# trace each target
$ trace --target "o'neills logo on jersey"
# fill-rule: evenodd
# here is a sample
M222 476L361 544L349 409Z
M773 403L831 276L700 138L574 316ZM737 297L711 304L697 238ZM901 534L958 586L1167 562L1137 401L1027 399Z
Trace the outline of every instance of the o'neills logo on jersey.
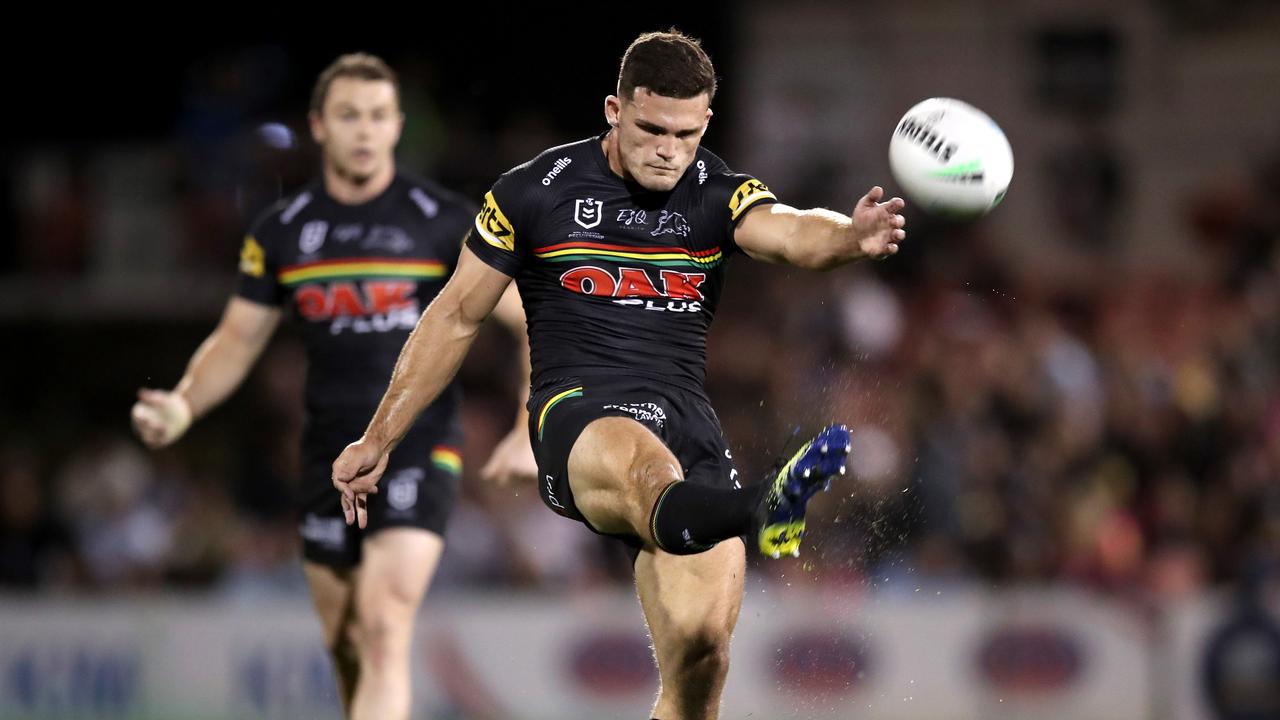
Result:
M350 281L308 284L296 289L295 302L300 317L313 322L330 322L330 332L336 335L348 330L358 333L383 332L394 330L410 330L414 328L420 314L419 302L416 298L417 282L409 280L367 280L362 282Z
M699 288L706 280L706 273L686 273L670 270L659 270L659 284L655 284L644 269L624 267L619 268L616 275L596 266L579 266L567 271L560 276L561 285L571 291L585 295L614 298L613 302L620 305L641 307L647 310L667 312L700 312L705 298Z
M553 167L544 177L541 182L545 186L549 186L554 179L566 168L572 163L572 159L568 157L564 157L559 159L554 163Z

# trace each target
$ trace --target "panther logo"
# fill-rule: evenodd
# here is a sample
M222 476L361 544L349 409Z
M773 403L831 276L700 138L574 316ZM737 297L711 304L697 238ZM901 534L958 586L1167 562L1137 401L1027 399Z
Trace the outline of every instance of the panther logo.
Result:
M651 232L651 236L655 237L666 234L675 235L686 237L690 231L690 227L687 221L680 213L663 210L658 219L657 227Z

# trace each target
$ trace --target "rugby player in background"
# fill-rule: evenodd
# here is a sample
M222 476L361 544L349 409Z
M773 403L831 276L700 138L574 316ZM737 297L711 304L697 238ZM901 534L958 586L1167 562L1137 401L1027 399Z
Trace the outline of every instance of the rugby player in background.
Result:
M386 483L368 506L368 526L348 527L331 483L331 460L360 431L380 400L399 353L424 310L453 273L475 208L448 191L397 172L394 154L403 123L396 75L381 59L365 54L342 55L317 78L309 116L312 135L322 150L323 176L294 196L284 198L255 222L241 249L237 287L216 329L194 354L181 381L171 390L141 389L131 417L141 439L152 448L169 445L238 386L265 347L287 306L300 324L308 361L300 512L305 574L334 662L343 706L350 718L379 720L410 717L410 649L414 619L442 552L445 523L453 505L461 472L460 395L456 382L441 388L405 433L394 460L385 466ZM500 444L481 474L494 481L533 476L536 470L521 412L514 429ZM514 291L495 298L498 318L521 338L520 362L527 378L523 314Z

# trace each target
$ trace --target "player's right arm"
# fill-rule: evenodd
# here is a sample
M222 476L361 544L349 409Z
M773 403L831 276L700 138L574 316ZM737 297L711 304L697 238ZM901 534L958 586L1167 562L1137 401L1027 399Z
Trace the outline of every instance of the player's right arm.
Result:
M279 324L281 317L279 306L285 294L277 276L277 262L272 220L276 216L274 208L259 219L244 240L241 248L235 295L228 303L216 329L201 345L189 361L185 374L172 391L141 388L131 414L133 426L144 443L153 448L168 446L182 436L191 424L227 398L243 380Z
M342 494L343 506L349 523L356 518L364 528L363 495L376 491L376 484L386 466L389 454L408 431L418 416L441 393L456 374L481 325L497 304L512 278L479 260L468 248L464 248L452 277L424 312L403 348L392 373L390 384L363 436L348 446L333 464L332 478L335 488Z
M280 321L281 311L276 307L264 305L234 296L228 303L217 327L194 353L182 378L173 390L141 388L131 413L133 426L144 443L153 448L168 446L182 436L193 421L200 418L223 401L238 387L264 348Z
M346 521L365 527L367 494L373 492L387 464L389 453L410 428L415 419L433 401L454 376L483 322L493 311L524 262L526 235L534 229L533 212L537 197L527 189L543 187L530 182L519 168L504 175L485 197L485 201L466 240L451 278L425 311L405 345L393 371L390 385L363 436L346 448L333 465L333 485L339 491Z

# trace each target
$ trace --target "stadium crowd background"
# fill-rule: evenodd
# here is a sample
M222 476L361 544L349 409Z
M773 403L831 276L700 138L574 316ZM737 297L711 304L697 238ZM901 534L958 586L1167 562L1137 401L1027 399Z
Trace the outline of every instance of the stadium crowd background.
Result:
M766 47L790 49L822 65L821 46L785 36L829 12L834 27L859 24L835 4L813 3L762 44L757 37L779 11L763 4L708 4L632 26L567 16L557 31L531 36L513 22L459 32L390 26L353 37L282 40L264 31L212 38L157 37L152 44L76 36L53 80L18 78L24 110L7 139L0 191L0 323L6 370L0 395L0 592L68 596L177 591L248 597L304 594L292 506L301 418L302 350L286 329L239 393L174 448L150 454L128 433L127 414L136 387L176 382L187 356L212 326L229 290L239 239L253 215L317 169L303 114L313 75L337 53L361 48L383 54L401 75L406 125L400 164L478 199L499 173L546 147L600 132L600 102L612 86L617 57L636 31L673 23L704 39L724 81L706 146L768 182L786 203L847 209L859 187L890 180L883 155L895 118L918 98L952 94L971 100L1006 124L1018 163L1008 201L986 221L948 226L908 208L910 242L895 260L816 276L736 260L711 339L708 383L741 469L751 477L766 471L793 431L837 418L855 426L855 480L823 499L810 550L801 561L756 564L758 574L848 594L957 583L1083 586L1138 605L1280 574L1280 148L1277 46L1280 18L1270 3L1166 2L1115 13L1028 12L965 38L993 37L1008 50L1017 112L969 75L970 96L883 62L838 71L885 76L869 120L844 111L808 79L783 96L760 92ZM516 383L503 336L485 334L466 364L466 479L433 595L463 590L577 591L630 582L625 558L613 547L543 508L533 488L486 488L474 475L512 414ZM1170 106L1212 143L1140 142L1132 117L1157 117ZM1196 71L1206 87L1220 74L1257 93L1225 106L1176 97L1179 73ZM920 27L936 3L899 3L899 37L935 37L948 18ZM1173 169L1177 182L1154 211L1142 199L1155 168ZM1170 67L1164 89L1149 86L1152 55ZM1002 3L979 3L969 26L992 21ZM840 124L864 125L839 144Z

